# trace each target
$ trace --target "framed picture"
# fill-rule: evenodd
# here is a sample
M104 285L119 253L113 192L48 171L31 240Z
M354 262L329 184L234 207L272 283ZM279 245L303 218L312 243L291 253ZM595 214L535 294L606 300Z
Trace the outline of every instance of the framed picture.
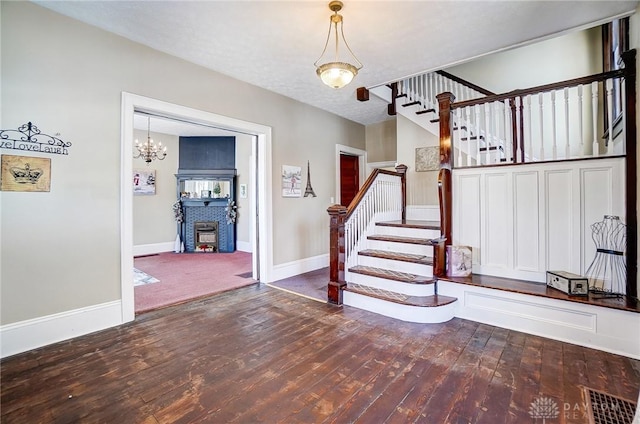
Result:
M472 248L468 246L447 246L447 275L451 277L462 277L471 275L472 271Z
M301 197L301 167L284 165L282 167L282 197Z
M247 198L247 184L240 184L239 187L240 194L240 198Z
M143 170L139 169L133 169L133 191L134 195L155 195L156 189L156 171L147 169Z
M415 155L415 162L416 160L415 168L416 172L435 171L439 170L440 165L439 156L439 146L434 146L432 147L424 147L416 148Z
M0 190L5 191L28 192L49 192L51 180L51 159L47 158L20 156L14 155L2 155L1 159Z

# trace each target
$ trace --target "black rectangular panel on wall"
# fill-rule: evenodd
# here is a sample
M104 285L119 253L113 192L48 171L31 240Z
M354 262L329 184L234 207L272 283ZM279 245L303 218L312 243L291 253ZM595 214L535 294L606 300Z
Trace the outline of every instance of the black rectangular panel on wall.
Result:
M235 137L179 137L179 169L200 170L223 169L235 169Z

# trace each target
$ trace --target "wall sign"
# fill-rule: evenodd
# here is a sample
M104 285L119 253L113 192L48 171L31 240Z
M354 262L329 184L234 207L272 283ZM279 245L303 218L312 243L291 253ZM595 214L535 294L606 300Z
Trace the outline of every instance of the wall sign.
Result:
M38 192L49 192L51 179L51 159L47 158L32 157L9 155L2 155L1 159L0 188L3 191Z
M65 142L57 137L42 133L37 127L30 122L21 126L16 130L10 129L0 130L0 148L43 153L67 155L70 153L68 149L71 145L71 142Z

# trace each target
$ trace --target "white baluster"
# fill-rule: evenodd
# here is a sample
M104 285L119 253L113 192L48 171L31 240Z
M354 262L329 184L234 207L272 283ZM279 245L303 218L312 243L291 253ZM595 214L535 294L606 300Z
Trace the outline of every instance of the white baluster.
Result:
M525 139L526 146L528 153L528 161L534 161L533 150L532 126L532 122L531 99L531 95L527 95L525 104L526 104L526 115L527 125L528 143Z
M480 151L481 122L480 113L480 105L476 104L474 107L475 113L476 135L477 135L475 156L476 164L477 165L481 164Z
M557 159L557 145L556 122L556 95L555 91L551 91L551 103L552 109L551 114L552 122L551 120L552 126L552 138L553 142L552 153L552 159L555 160Z
M565 151L565 159L570 159L570 138L569 127L570 129L569 120L569 89L565 87L564 89L565 113L564 111L565 121L565 136L566 140Z
M435 73L430 73L429 76L429 97L431 104L430 106L436 104L437 102L435 97L436 95L434 87L434 79ZM429 107L432 108L434 107Z
M491 139L492 135L490 129L491 116L490 118L491 112L490 103L484 103L485 123L485 130L486 134L485 135L485 159L484 164L489 164L489 150L491 143Z
M500 162L500 148L501 140L504 140L500 133L500 122L499 124L500 117L500 113L499 109L500 105L500 102L494 102L494 115L493 113L494 121L494 132L496 149L495 152L496 153L494 162Z
M584 139L583 116L584 112L583 105L583 85L578 85L577 90L578 88L578 107L579 127L578 125L579 131L579 140L580 144L579 153L579 158L584 156Z
M544 106L543 101L544 103L543 93L538 93L539 105L539 120L540 142L540 160L543 161L545 160L544 141L544 123L543 125L544 117Z
M503 104L504 114L504 152L508 161L513 161L512 152L513 151L512 146L513 141L512 138L512 123L511 110L509 102L509 99L505 99L502 104Z
M598 105L598 82L594 81L591 85L592 99L592 129L593 133L592 152L592 156L598 156L599 154L598 132L597 129Z
M462 138L462 125L461 112L459 108L455 110L455 112L457 123L458 131L454 131L455 139L456 141L452 147L457 148L458 156L456 162L457 166L462 166Z
M523 128L523 124L521 121L521 115L519 112L522 107L522 97L515 97L515 117L516 131L514 132L515 136L513 141L515 153L514 162L525 162L522 159L523 154L522 149L522 140L523 134L521 134L520 128Z
M611 79L606 80L607 104L608 127L607 154L609 155L613 154L613 99L613 80Z
M472 135L471 130L471 107L466 107L465 110L466 115L467 135L467 166L471 166L471 160L472 156L471 147L471 139Z

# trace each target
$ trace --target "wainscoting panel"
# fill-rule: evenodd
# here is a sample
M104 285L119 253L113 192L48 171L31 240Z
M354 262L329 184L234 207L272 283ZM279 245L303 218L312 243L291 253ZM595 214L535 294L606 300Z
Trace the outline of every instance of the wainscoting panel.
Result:
M602 220L605 215L618 215L624 223L624 158L604 158L602 159L478 168L455 169L453 173L453 244L471 246L474 252L473 273L544 282L547 270L559 270L583 275L594 256L595 247L591 238L591 225Z
M576 195L573 185L573 174L571 169L552 169L543 171L545 182L545 214L547 226L544 230L546 242L546 266L548 270L561 270L575 272L579 271L572 266L573 262L575 243L573 228L573 219L580 219L572 205L572 196Z
M514 233L514 268L519 270L536 272L540 269L540 260L539 237L538 228L540 228L539 217L539 202L538 173L534 171L514 173L513 187Z
M510 262L511 246L512 244L509 236L513 229L507 224L512 221L508 184L508 175L505 173L494 173L485 175L484 192L484 199L482 210L482 215L485 226L482 236L485 242L483 248L484 253L483 258L483 264L491 267L508 269Z

